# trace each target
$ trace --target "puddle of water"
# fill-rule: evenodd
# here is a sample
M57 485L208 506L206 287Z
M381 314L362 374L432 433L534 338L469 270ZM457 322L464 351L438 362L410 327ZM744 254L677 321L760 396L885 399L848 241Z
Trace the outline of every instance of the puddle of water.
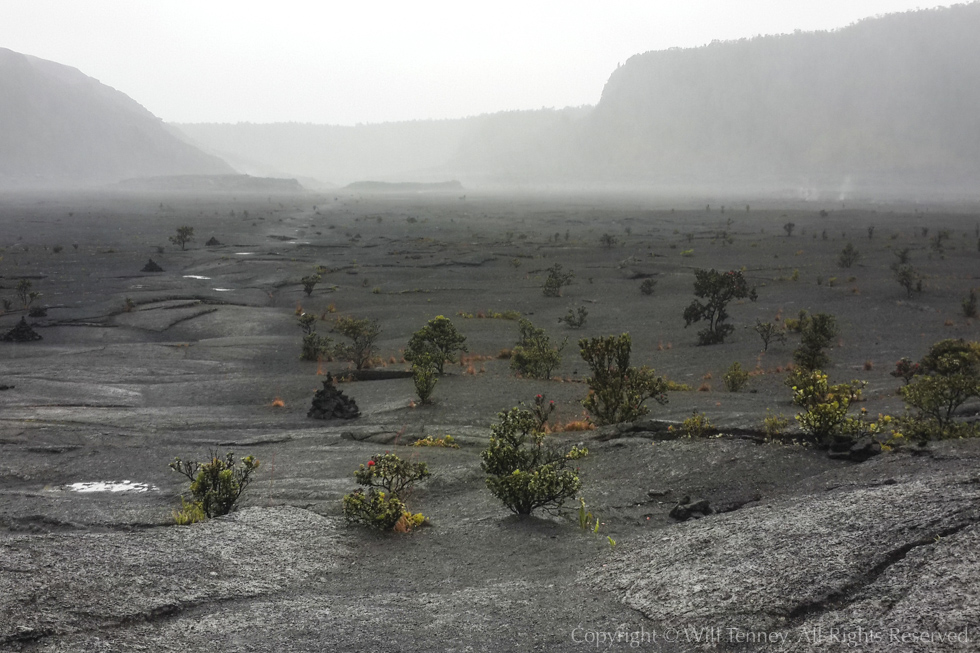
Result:
M194 275L183 275L183 278L189 278L203 280L210 280L211 278L206 276Z
M107 481L85 482L75 483L64 486L68 491L84 493L97 492L143 492L159 489L154 486L144 483L139 483L126 480L121 481Z
M251 255L254 253L252 252L237 252L234 254L243 256L247 255Z
M219 292L229 292L234 290L235 289L225 288L212 288L212 290Z

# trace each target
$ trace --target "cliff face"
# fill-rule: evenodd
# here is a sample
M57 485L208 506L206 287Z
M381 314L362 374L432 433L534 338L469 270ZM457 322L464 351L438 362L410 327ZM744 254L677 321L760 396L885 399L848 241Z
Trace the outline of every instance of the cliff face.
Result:
M0 48L0 186L47 186L104 183L132 177L183 174L225 174L235 172L217 157L208 155L181 139L178 133L129 97L70 67Z
M651 52L635 56L611 75L590 123L587 159L607 176L647 177L665 175L750 178L855 174L925 179L968 178L980 171L980 43L980 3L943 9L911 12L869 19L835 32L800 33L713 44L702 48Z

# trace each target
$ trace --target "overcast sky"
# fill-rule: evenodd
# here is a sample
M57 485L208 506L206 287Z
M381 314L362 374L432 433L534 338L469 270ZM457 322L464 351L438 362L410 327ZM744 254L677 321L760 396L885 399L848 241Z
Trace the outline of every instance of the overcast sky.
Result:
M673 47L690 47L720 40L805 30L832 29L878 14L954 4L907 0L472 0L326 1L264 0L0 0L0 46L69 65L131 96L161 118L173 122L266 122L289 121L343 124L458 117L507 110L596 104L610 72L634 54Z

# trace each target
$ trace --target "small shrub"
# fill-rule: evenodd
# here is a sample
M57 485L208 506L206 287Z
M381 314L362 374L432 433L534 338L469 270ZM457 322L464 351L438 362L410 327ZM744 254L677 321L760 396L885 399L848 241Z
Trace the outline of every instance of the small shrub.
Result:
M618 242L616 237L605 232L600 238L600 243L605 247L610 248L615 246Z
M965 318L976 318L978 315L978 302L975 289L970 289L968 297L964 299L961 303L963 313Z
M175 509L171 512L175 525L188 525L204 521L208 519L200 503L192 501L187 501L181 495L181 509Z
M553 344L550 338L543 329L535 327L528 319L521 319L519 323L519 340L513 349L510 366L517 373L527 378L549 379L553 370L560 365L562 358L561 353L567 342L567 337L558 345Z
M552 267L548 269L549 274L545 282L543 290L543 294L548 297L562 297L561 289L565 286L570 285L574 276L574 272L563 272L561 264L555 263Z
M450 319L440 315L431 320L423 327L412 335L405 353L406 361L413 362L418 356L428 353L440 376L443 372L444 364L448 362L453 363L457 362L457 353L469 352L465 344L466 338L457 331Z
M317 274L302 277L301 281L304 291L307 296L311 296L312 293L315 287L321 280L321 275Z
M447 435L442 438L434 438L430 435L423 439L419 439L414 442L412 446L419 447L437 447L458 449L459 445L451 435Z
M767 440L773 440L780 439L786 432L789 426L789 420L780 415L773 415L767 407L767 414L763 421L763 432Z
M723 378L726 388L730 392L739 392L745 386L749 379L749 373L743 370L739 362L735 361L724 374Z
M411 369L414 386L417 394L422 404L428 404L432 401L431 397L438 380L437 369L431 355L427 353L422 353L414 358Z
M16 296L20 301L24 310L28 310L31 304L39 298L41 297L41 293L32 290L32 283L26 279L21 279L18 283L15 289Z
M794 403L804 409L795 417L803 430L812 440L823 446L830 446L835 439L842 437L853 438L866 431L862 422L848 417L847 412L852 402L859 397L865 382L855 381L848 383L830 385L826 374L819 370L806 371L801 369L793 374L789 381L792 385Z
M54 245L52 248L53 253L57 254L63 251L63 246L59 244L60 245Z
M816 370L828 366L830 361L825 351L839 334L835 316L823 313L816 313L811 316L801 311L799 322L800 326L801 340L799 347L794 351L794 363L806 370Z
M260 462L251 455L240 459L240 465L235 460L232 451L222 457L213 449L209 454L209 462L197 462L183 461L178 457L169 465L172 470L186 476L191 482L190 490L194 500L208 518L225 515L234 510L239 499L252 480L252 475L260 467Z
M791 237L792 233L795 228L795 223L790 222L783 224L783 230L787 232L787 237Z
M392 494L371 488L366 492L361 489L357 489L343 497L343 513L347 525L357 524L383 531L393 531L406 514L411 514L400 499Z
M331 350L331 338L324 336L320 336L316 331L317 316L309 313L300 313L298 317L298 324L304 333L300 359L302 360L317 361L327 357Z
M635 368L630 365L631 339L628 333L620 335L579 340L580 353L593 375L587 379L589 393L583 404L598 425L633 421L650 411L643 403L651 397L661 404L667 404L666 390L667 384L663 377L655 376L654 371L648 368Z
M945 339L934 344L927 355L919 363L919 373L900 390L906 404L916 410L912 423L914 436L921 440L952 437L967 434L975 434L977 428L955 423L954 416L957 409L969 400L980 398L980 343L953 339Z
M682 250L680 255L683 257L693 257L694 255L694 249L692 248L690 249Z
M648 296L653 294L658 281L652 278L648 278L644 279L640 286L641 293Z
M912 296L913 291L922 292L923 282L921 274L910 264L899 264L894 270L894 279L906 290L908 298Z
M682 423L682 427L687 438L701 438L709 434L715 430L709 419L703 414L694 409L691 416L685 419Z
M860 259L860 254L856 248L850 242L845 247L841 252L838 258L838 266L844 268L849 268Z
M546 445L544 433L537 428L539 420L532 412L519 407L498 414L499 423L491 426L490 444L481 454L481 468L487 475L486 481L488 489L511 511L519 515L529 515L539 508L552 512L560 508L566 499L573 497L582 486L576 470L569 469L571 462L587 455L589 450L573 446L569 451Z
M415 482L423 480L431 476L426 463L406 461L391 453L373 455L367 464L361 464L354 474L355 480L361 485L376 489L381 490L397 497L403 498L406 492Z
M565 322L565 324L571 328L581 328L585 323L589 312L585 306L579 306L577 309L569 308L567 314L558 320Z

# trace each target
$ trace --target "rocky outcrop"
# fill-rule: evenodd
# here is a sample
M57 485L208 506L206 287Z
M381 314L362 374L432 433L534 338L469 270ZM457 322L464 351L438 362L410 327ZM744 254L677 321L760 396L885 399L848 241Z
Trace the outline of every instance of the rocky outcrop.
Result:
M22 317L15 327L9 331L3 336L2 340L8 342L28 342L41 340L43 337L36 333L28 324L25 317Z
M141 272L164 272L163 268L161 267L151 258L141 270Z
M810 651L849 650L847 646L828 639L834 633L858 638L858 629L873 641L863 642L861 651L922 650L965 650L961 644L935 647L935 636L929 647L901 647L889 638L894 633L959 633L980 623L980 598L971 586L980 578L980 514L980 479L970 475L928 477L880 484L873 487L847 487L701 519L651 533L645 542L637 542L612 561L582 575L585 582L620 593L624 602L650 619L653 629L676 628L690 650L736 648L735 634L766 633L773 637L750 648L754 651ZM720 640L698 643L693 637L711 627Z

